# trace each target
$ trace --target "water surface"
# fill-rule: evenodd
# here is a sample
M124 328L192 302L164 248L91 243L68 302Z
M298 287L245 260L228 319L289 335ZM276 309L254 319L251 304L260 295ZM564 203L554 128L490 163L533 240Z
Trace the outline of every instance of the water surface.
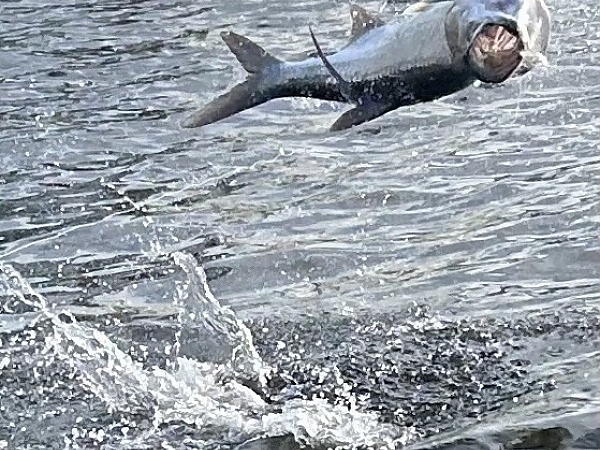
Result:
M158 448L229 448L252 449L343 446L434 448L600 448L600 324L599 186L600 20L595 2L551 1L553 33L548 66L497 87L476 86L437 102L400 109L361 127L339 134L326 131L346 106L299 99L280 99L200 130L180 128L181 119L245 76L217 34L233 28L282 58L293 59L313 50L306 25L313 23L323 46L333 50L346 42L349 25L347 4L324 1L111 1L78 3L15 1L0 5L0 448ZM195 266L204 268L214 299L195 275ZM382 15L393 19L391 6Z

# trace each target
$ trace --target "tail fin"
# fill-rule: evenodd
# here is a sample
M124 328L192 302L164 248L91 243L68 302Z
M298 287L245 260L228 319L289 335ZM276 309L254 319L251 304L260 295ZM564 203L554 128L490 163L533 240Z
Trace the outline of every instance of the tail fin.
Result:
M280 64L282 61L272 56L262 48L247 38L232 32L222 32L221 37L246 71L250 74L254 74L271 65Z
M234 87L228 92L211 101L203 108L193 114L182 123L183 127L200 127L220 120L247 109L265 102L271 98L269 94L259 88L259 82L260 72L267 67L282 63L282 61L272 56L262 48L245 37L232 32L222 32L221 37L244 68L249 74L248 79Z

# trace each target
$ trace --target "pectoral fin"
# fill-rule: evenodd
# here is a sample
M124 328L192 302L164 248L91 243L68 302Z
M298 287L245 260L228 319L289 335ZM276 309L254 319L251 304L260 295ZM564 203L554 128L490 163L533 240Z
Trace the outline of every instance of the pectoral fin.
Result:
M436 3L436 1L434 0L430 0L426 1L420 1L411 5L410 5L401 13L404 15L408 15L417 14L428 10L432 5L432 3Z
M370 101L360 104L352 109L347 111L341 115L335 123L331 126L330 131L337 131L344 130L374 119L396 108L395 106L389 103L382 103Z

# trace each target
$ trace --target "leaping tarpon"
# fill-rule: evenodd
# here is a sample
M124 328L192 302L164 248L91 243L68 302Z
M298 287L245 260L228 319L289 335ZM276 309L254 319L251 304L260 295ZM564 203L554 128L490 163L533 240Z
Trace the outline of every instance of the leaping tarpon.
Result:
M550 32L550 14L543 0L466 0L444 1L429 0L411 6L394 22L386 23L377 16L356 5L351 5L352 30L349 43L335 54L325 55L310 27L309 31L317 54L302 61L286 62L275 57L247 38L232 32L221 32L221 37L248 73L247 79L190 116L184 123L184 127L200 127L223 119L272 99L286 97L307 97L349 103L355 106L342 114L330 130L343 130L371 120L400 107L434 100L462 90L477 80L488 83L502 83L513 75L523 75L545 58Z

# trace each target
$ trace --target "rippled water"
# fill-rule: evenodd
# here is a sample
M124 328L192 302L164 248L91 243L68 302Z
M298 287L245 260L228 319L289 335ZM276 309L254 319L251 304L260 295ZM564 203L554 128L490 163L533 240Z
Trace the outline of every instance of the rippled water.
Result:
M306 24L313 23L325 48L338 48L348 37L347 4L324 1L111 1L79 3L16 1L0 3L0 448L62 448L66 447L291 449L304 442L315 448L338 445L407 446L414 448L600 448L600 240L599 70L600 20L596 2L552 1L553 29L548 66L497 87L475 86L441 101L402 109L349 132L328 133L328 126L345 110L343 105L296 99L277 100L203 129L181 129L181 119L245 75L217 34L232 27L282 58L294 59L312 50ZM215 299L205 289L186 253L205 268Z

